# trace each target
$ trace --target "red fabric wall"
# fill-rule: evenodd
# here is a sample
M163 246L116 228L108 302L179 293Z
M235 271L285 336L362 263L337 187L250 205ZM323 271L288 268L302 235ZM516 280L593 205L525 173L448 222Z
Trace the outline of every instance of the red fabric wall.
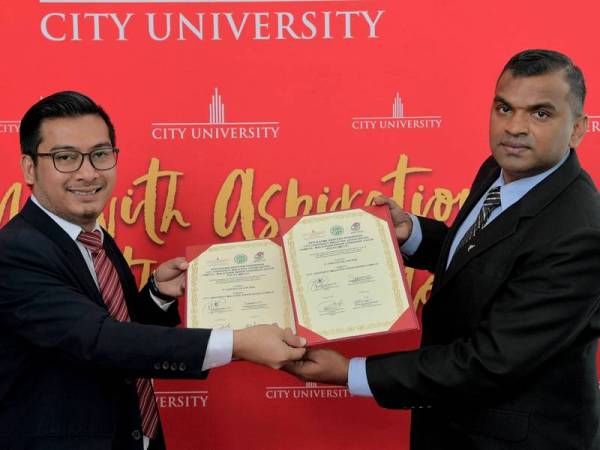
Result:
M277 233L275 218L366 204L374 190L392 196L408 210L451 222L479 164L488 156L487 123L495 81L506 59L524 48L553 48L569 54L586 73L589 91L586 109L591 118L589 132L578 152L584 167L600 183L600 66L596 52L598 3L593 0L580 1L576 8L550 8L547 2L507 0L450 2L442 0L402 1L393 0L244 2L128 2L25 0L0 0L0 91L3 97L0 106L0 225L16 213L29 194L19 172L18 121L26 109L42 96L63 89L81 90L106 107L116 126L120 155L118 184L103 220L127 254L141 283L155 263L183 253L186 245L253 238ZM250 448L255 449L407 449L409 413L379 409L371 399L351 398L345 389L303 384L287 375L241 362L213 371L208 381L156 382L168 441L174 450ZM349 355L415 348L418 344L418 332L337 345ZM428 273L409 273L417 305L427 294Z

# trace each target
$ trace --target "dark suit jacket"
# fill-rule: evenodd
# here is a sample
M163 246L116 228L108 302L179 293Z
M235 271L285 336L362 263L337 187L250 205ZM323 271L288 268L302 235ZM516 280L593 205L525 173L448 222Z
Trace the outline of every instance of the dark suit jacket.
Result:
M371 357L367 361L367 377L377 402L385 408L414 408L410 443L414 450L461 449L534 449L539 450L600 449L600 401L596 364L597 341L600 334L600 197L590 178L580 167L575 152L571 154L563 165L482 230L471 243L458 251L446 270L449 248L460 224L477 201L499 175L500 169L492 157L485 162L476 177L470 195L451 228L431 219L420 219L424 238L416 254L407 261L409 265L434 271L435 279L430 299L422 311L423 331L421 348L416 351Z
M210 331L169 328L181 322L175 304L165 313L150 299L147 288L138 293L134 278L113 239L105 232L104 248L118 271L132 323L120 323L109 317L102 299L78 247L50 217L29 200L21 212L0 231L0 448L14 450L24 449L89 450L142 450L140 418L134 377L169 378L199 378ZM165 448L161 433L156 448Z

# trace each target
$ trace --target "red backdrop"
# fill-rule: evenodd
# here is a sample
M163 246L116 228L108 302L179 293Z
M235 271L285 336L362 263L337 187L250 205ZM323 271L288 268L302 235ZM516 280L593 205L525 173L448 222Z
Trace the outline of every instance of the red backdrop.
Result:
M183 253L186 245L276 235L275 218L366 204L375 191L391 195L408 210L451 222L481 161L489 154L487 139L488 114L496 78L505 61L520 49L536 47L554 48L570 55L583 68L590 89L585 111L591 116L589 132L578 152L584 167L600 182L600 66L595 48L599 7L595 0L579 2L577 8L550 8L547 2L510 0L481 2L371 0L343 1L109 1L0 0L0 34L2 45L0 127L0 225L16 213L29 195L18 170L18 125L23 112L40 97L59 90L72 89L88 93L108 110L116 126L120 156L118 185L102 219L124 250L139 280L143 283L154 263ZM351 398L345 389L300 383L288 375L243 363L214 370L208 381L157 382L158 395L170 448L181 450L203 448L310 449L407 449L409 413L378 409L371 399ZM418 345L418 332L337 345L349 355L413 348ZM427 297L429 274L409 272L416 306Z

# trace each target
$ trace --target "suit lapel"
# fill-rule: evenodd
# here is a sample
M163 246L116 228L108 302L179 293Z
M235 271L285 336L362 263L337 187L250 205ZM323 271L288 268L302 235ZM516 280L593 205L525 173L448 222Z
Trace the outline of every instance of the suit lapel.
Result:
M20 214L26 221L51 240L64 255L68 262L68 269L76 278L84 292L94 301L100 305L104 305L101 295L90 273L87 265L79 249L76 244L63 229L62 229L43 211L34 203L29 199L23 208Z
M581 172L581 168L574 150L563 165L528 192L524 197L514 204L478 233L469 244L464 246L456 252L448 269L444 272L449 249L459 226L476 202L498 176L498 173L493 173L489 176L484 178L476 189L477 194L473 196L473 200L467 201L453 225L449 238L445 241L443 266L438 266L438 271L441 271L441 280L432 292L436 292L452 279L460 270L474 258L482 254L488 249L516 232L520 221L526 217L532 217L538 214L542 209L556 198Z
M444 276L444 282L451 280L467 263L477 256L483 253L489 248L509 236L515 233L520 219L522 215L519 207L515 204L484 228L467 244L457 250Z
M493 169L482 175L481 181L477 180L473 185L470 193L468 197L449 230L440 253L441 257L436 269L435 278L438 282L434 286L432 294L436 292L448 275L446 268L450 249L459 228L468 215L471 210L491 185L499 177L500 169L496 165ZM453 259L453 265L456 260L456 253Z

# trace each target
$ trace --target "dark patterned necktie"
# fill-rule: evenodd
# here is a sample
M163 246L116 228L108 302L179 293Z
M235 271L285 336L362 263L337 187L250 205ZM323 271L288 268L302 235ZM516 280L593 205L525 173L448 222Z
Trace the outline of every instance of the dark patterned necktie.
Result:
M102 246L100 231L93 232L81 232L76 239L82 243L88 248L92 256L93 263L96 273L101 294L110 316L119 322L126 322L130 320L122 289L116 269L106 254ZM136 380L143 435L155 439L159 421L158 411L151 382L145 378L139 378Z
M492 211L501 205L500 186L493 188L488 192L481 209L475 221L467 231L457 247L457 250L461 248L472 239L476 236L476 235L485 225Z

